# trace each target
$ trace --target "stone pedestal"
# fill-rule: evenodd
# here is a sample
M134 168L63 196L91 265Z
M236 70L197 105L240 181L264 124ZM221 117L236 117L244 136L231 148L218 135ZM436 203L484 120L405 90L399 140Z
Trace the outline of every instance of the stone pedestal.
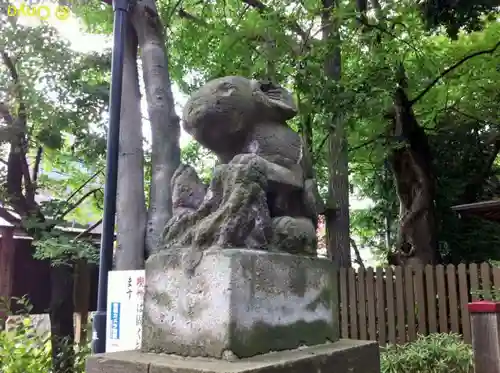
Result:
M149 259L146 265L146 293L144 307L143 338L143 352L154 352L176 354L187 356L203 356L219 358L235 356L241 358L269 352L296 348L302 345L314 345L339 340L337 313L337 277L331 262L325 259L243 249L227 249L214 251L206 251L192 273L187 270L189 251L170 251L161 253Z
M334 343L261 355L232 362L224 360L209 358L187 358L173 355L142 353L138 351L122 352L91 356L88 360L86 373L376 373L380 373L379 347L376 342L372 342L348 340L341 340Z
M238 373L242 372L277 373L329 372L342 373L380 373L379 348L377 342L339 340L337 272L331 262L325 259L262 251L239 249L206 251L197 257L187 250L162 252L150 258L146 264L146 291L144 309L142 351L94 355L87 360L87 373Z

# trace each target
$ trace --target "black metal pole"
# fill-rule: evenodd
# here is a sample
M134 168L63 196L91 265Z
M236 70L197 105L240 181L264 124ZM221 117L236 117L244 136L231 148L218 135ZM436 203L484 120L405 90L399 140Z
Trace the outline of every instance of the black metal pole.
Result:
M126 23L129 6L129 0L113 0L114 21L113 34L114 38L113 43L110 96L109 113L110 111L107 144L106 167L106 174L104 198L103 227L100 251L99 273L97 307L93 322L92 353L104 353L106 344L107 298L108 273L112 268L117 186L119 143L119 137L123 71Z

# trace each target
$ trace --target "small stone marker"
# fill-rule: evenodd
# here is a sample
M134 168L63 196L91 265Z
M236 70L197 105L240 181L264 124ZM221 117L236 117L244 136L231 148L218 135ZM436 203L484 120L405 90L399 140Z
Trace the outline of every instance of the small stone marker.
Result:
M142 346L141 351L119 352L91 356L87 362L87 373L306 373L380 373L379 347L378 342L339 340L337 269L329 260L316 257L316 233L317 215L324 207L318 194L311 164L299 137L285 122L297 113L290 94L280 87L240 77L224 77L212 81L193 94L184 110L183 126L198 141L216 154L220 162L208 187L203 184L192 167L182 164L172 178L173 217L167 222L162 239L156 251L145 263L146 289L144 303Z

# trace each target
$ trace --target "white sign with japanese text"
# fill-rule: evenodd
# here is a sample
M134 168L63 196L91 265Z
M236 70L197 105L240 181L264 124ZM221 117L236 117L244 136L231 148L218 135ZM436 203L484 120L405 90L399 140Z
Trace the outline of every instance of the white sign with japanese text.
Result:
M106 352L128 351L140 349L142 338L142 323L143 307L145 284L145 270L131 270L129 271L113 271L109 272L108 283L108 289L106 335Z

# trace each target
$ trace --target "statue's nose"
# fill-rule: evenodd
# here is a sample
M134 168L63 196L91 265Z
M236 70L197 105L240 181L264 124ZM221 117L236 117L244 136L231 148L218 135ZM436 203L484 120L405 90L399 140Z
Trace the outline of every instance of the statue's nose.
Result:
M220 92L222 96L226 96L227 97L232 95L236 90L234 87L229 87L227 88L220 91Z

